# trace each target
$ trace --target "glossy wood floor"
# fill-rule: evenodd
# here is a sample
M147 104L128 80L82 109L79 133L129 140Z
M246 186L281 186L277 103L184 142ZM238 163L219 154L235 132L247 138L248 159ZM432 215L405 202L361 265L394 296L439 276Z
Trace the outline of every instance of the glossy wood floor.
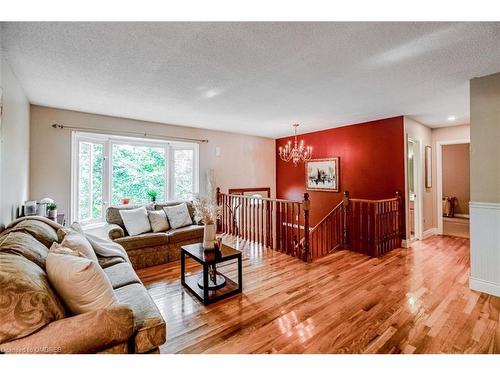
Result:
M244 252L244 294L205 307L180 286L180 266L178 262L138 271L167 321L168 328L167 341L161 348L161 353L500 353L500 298L471 291L468 286L469 264L469 239L444 236L436 236L414 243L412 249L397 249L378 259L347 251L339 251L312 264L308 264L274 251L253 246L244 242L236 243ZM220 269L231 276L235 276L236 265L229 265ZM189 262L190 273L198 268Z

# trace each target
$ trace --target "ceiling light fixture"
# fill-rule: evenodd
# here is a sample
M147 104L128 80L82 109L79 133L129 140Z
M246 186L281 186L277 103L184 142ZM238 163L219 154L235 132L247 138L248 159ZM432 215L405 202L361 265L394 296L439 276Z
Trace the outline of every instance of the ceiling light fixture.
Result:
M292 149L292 144L291 140L288 141L284 148L280 146L279 149L279 155L282 160L286 162L292 161L295 167L301 161L305 162L311 159L312 155L312 146L304 146L304 142L302 139L299 144L297 137L297 129L300 124L294 124L294 144Z
M456 120L456 116L452 115L451 115L447 117L448 121L452 121Z

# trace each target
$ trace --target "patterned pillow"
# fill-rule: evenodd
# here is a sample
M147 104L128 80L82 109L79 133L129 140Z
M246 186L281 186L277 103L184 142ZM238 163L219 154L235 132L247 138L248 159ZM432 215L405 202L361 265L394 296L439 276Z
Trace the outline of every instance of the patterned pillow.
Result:
M186 202L175 206L167 206L163 208L165 212L169 222L171 228L174 229L194 224L188 210Z
M51 288L45 272L38 266L22 256L0 252L0 343L24 337L38 330L51 322L65 317L65 312L61 303Z

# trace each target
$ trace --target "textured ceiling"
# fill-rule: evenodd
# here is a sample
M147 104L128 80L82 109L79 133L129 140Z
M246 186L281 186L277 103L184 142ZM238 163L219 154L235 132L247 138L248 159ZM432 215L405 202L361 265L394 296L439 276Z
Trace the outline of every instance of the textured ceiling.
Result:
M5 52L30 101L35 104L136 119L274 137L291 134L291 123L299 122L303 132L400 115L408 115L432 127L466 123L469 119L468 79L500 71L500 23L260 23L4 23L2 33ZM455 122L446 121L449 115L457 116Z

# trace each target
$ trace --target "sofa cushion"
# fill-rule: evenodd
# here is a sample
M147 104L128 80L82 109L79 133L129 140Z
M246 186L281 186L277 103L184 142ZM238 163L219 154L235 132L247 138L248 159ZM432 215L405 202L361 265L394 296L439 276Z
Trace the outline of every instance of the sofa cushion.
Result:
M104 269L112 266L119 263L124 263L125 261L123 258L119 257L104 257L98 256L98 262L100 266Z
M161 233L148 233L134 236L130 236L121 238L115 240L115 242L123 246L126 251L145 247L158 246L164 245L168 244L168 237L166 233L159 232Z
M167 235L169 239L169 243L174 243L196 239L202 239L203 237L204 227L199 225L191 225L176 229L172 229L167 232Z
M129 284L138 283L140 284L141 282L132 267L129 263L119 263L108 267L103 270L110 281L113 289L116 289Z
M36 264L22 256L0 252L0 343L20 338L28 335L56 320L64 318L65 314L64 308L56 295L51 288L46 273Z
M17 254L40 266L43 269L45 269L45 264L48 253L48 248L29 234L19 231L11 231L3 240L0 244L0 253L8 253Z
M148 210L152 210L154 206L150 204L146 205L136 205L130 204L128 205L120 205L110 206L106 211L106 222L109 224L114 224L118 225L124 229L125 227L121 216L119 210L126 210L135 209L139 207L144 206Z
M22 221L15 225L12 231L17 232L23 232L29 234L48 248L52 245L53 242L58 242L57 231L48 224L38 220L31 220L27 219Z
M128 304L134 313L134 325L135 335L134 342L135 352L144 353L164 343L166 339L166 325L157 307L148 293L146 289L142 284L136 283L124 286L115 290L119 303Z

